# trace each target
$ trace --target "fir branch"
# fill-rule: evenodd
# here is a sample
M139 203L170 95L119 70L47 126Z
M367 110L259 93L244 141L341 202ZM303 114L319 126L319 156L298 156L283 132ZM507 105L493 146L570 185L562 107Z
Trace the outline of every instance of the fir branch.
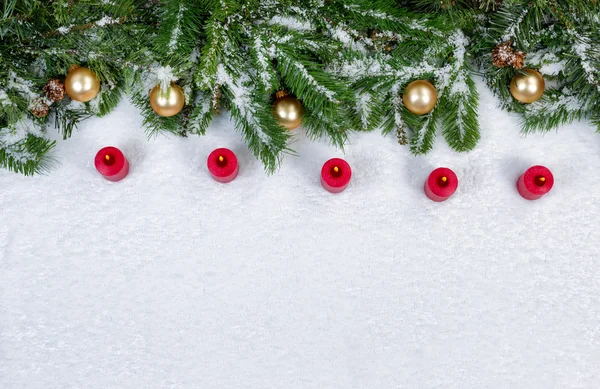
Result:
M187 128L189 132L199 135L204 135L213 117L213 110L211 106L211 102L209 93L200 90L195 100L194 107L190 115Z
M425 154L432 149L435 138L437 127L437 123L441 116L441 109L435 108L431 113L424 116L418 116L409 112L405 109L403 116L407 124L411 129L412 135L410 141L410 150L415 154Z
M441 119L442 127L442 132L448 143L455 150L461 152L472 150L480 139L479 125L477 113L479 96L474 82L471 77L472 71L467 56L467 47L469 42L462 31L458 30L450 37L455 46L449 65L449 71L444 80L441 81L439 86L440 108L443 112Z
M384 106L386 111L383 117L382 124L382 133L386 135L392 132L404 131L406 125L404 119L402 115L404 111L404 107L401 96L397 87L391 90L391 96L392 97L388 98L389 103Z
M0 129L0 166L15 172L30 175L45 171L51 166L53 159L49 157L48 153L56 143L45 138L42 130L38 124L29 119L25 118L13 124Z
M65 103L65 102L58 104L54 111L54 121L55 127L62 135L64 140L71 137L73 130L76 129L79 122L92 116L88 105L73 101L69 103Z
M238 77L232 74L231 68L227 69L224 65L219 65L218 70L217 83L223 86L223 93L230 103L229 107L233 118L237 126L242 132L249 147L257 158L262 161L267 172L272 173L278 167L281 160L281 153L287 149L286 144L289 137L289 131L277 124L272 115L269 102L249 86L255 83L247 74L242 74Z
M326 136L333 145L342 149L347 140L349 131L351 127L347 121L340 121L324 115L318 111L309 111L305 113L302 126L306 131L307 136L311 139L320 139ZM347 116L351 114L350 112L346 112Z
M55 145L54 141L32 135L28 135L27 138L11 145L4 145L0 143L0 166L13 172L28 175L38 174L49 171L51 167L55 164L55 160L48 154ZM27 156L25 159L23 156Z
M462 70L454 80L454 84L448 94L442 97L440 104L440 108L444 113L442 120L442 132L448 143L454 150L462 152L472 150L477 144L480 138L480 132L477 114L477 109L479 96L475 84L471 78L468 71Z
M580 100L577 96L569 94L569 91L564 91L553 90L545 93L542 99L529 105L524 112L524 120L523 131L527 133L535 131L549 131L561 125L569 123L575 120L580 120L586 116L586 104Z
M250 47L250 53L252 57L254 66L257 70L258 80L263 90L267 93L279 88L279 84L277 75L273 66L273 60L275 56L275 45L271 42L267 36L263 35L259 31L255 30L253 34L254 38Z

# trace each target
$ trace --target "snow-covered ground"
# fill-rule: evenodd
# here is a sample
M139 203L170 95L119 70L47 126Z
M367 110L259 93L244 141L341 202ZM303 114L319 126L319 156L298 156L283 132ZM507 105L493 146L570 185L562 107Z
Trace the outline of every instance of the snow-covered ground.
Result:
M217 118L206 137L146 139L138 112L125 102L110 117L86 121L70 140L59 142L55 153L61 164L48 175L31 178L0 172L0 389L61 388L269 388L304 389L349 388L538 389L598 388L600 380L600 137L588 123L578 123L546 135L520 136L517 119L499 110L491 94L480 84L483 134L478 148L469 154L454 154L440 137L432 154L415 158L393 138L373 133L353 136L345 155L325 143L310 143L300 130L293 146L299 156L288 156L277 174L268 177L250 154L226 117ZM538 202L525 201L516 193L516 179L527 168L537 163L549 166L557 179L553 191ZM92 160L97 150L106 145L120 146L132 164L129 176L119 184L106 181L96 173ZM437 166L453 167L461 181L456 195L444 204L430 202L422 192L427 174ZM334 196L321 188L318 175L323 161L341 155L353 166L353 181L345 192ZM227 186L213 181L205 168L207 155L216 147L229 147L237 153L241 166L239 177Z

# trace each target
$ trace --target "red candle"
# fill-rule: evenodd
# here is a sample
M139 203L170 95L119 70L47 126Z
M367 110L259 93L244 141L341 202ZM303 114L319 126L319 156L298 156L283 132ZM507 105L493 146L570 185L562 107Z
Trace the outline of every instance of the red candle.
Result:
M434 170L429 176L425 183L424 187L425 193L429 199L437 202L441 202L445 201L454 194L458 186L458 179L455 173L450 169L441 167Z
M554 181L553 175L549 169L543 166L532 166L518 179L517 186L518 190L522 197L528 200L535 200L540 198L550 191L553 187Z
M98 151L95 158L95 166L99 173L103 175L106 180L113 181L119 181L127 176L129 169L129 165L128 161L120 150L117 147L107 146Z
M321 172L321 183L326 190L332 193L338 193L344 191L348 185L350 181L352 173L350 166L345 160L338 158L334 158L327 161L323 166Z
M236 155L231 150L224 148L217 148L208 156L207 165L211 175L216 181L223 183L227 183L235 179L238 173L238 164Z

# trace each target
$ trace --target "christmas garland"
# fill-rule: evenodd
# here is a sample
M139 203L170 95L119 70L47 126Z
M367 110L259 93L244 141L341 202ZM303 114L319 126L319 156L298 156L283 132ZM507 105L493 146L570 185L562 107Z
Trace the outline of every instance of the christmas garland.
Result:
M50 168L53 143L45 134L53 124L67 139L82 119L109 114L125 94L129 96L144 116L144 128L151 135L166 132L183 136L205 133L214 115L226 108L249 147L270 173L275 170L288 147L290 138L299 124L311 138L326 137L335 145L342 148L350 132L380 130L385 134L393 133L416 154L429 152L439 130L451 147L460 152L473 149L479 140L478 97L473 78L477 71L481 72L505 109L522 114L524 131L547 131L570 121L588 119L600 127L600 49L600 7L596 1L578 0L435 1L345 0L214 1L210 0L119 1L57 0L50 2L13 0L5 2L0 24L0 166L29 175Z

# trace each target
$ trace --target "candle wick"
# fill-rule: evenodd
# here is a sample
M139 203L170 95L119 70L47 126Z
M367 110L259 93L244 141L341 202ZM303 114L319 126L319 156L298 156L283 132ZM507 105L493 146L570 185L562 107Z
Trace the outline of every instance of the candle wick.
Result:
M437 185L441 187L445 187L449 185L449 180L447 176L440 176L437 181Z
M219 155L217 158L216 162L219 167L224 168L228 163L227 158L224 156L223 155Z
M105 154L104 160L105 158L105 164L108 166L112 166L116 161L113 155L109 154Z
M544 186L546 183L546 177L541 175L534 177L534 181L535 185L539 186L540 187Z
M342 171L340 167L338 166L333 166L330 171L330 173L333 177L337 178L341 176L342 175Z

